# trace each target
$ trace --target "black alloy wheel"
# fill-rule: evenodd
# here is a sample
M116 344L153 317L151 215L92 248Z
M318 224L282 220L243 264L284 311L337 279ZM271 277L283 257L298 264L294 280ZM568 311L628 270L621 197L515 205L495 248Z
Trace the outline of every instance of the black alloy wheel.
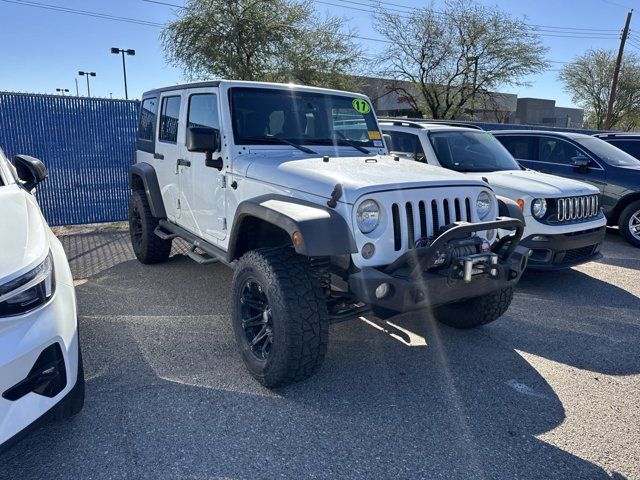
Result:
M263 287L255 278L249 278L243 287L240 299L240 311L242 326L244 333L244 338L251 352L256 359L260 361L267 361L273 344L273 321L271 308Z

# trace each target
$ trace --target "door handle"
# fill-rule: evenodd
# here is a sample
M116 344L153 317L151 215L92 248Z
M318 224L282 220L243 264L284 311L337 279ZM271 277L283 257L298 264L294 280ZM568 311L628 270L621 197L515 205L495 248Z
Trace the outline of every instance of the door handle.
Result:
M163 160L164 159L164 155L159 153L154 153L153 156L154 160L155 159Z
M189 160L183 159L177 159L177 165L180 166L184 166L189 167L191 166L191 162Z

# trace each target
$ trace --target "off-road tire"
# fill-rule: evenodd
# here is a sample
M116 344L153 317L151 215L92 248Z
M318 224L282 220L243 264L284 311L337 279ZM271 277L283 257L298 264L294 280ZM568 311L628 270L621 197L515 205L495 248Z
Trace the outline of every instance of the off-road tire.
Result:
M640 247L640 241L638 238L634 237L630 230L629 225L630 220L633 215L637 214L640 210L640 200L632 203L625 208L620 215L618 224L620 232L622 236L627 242L636 247Z
M434 308L434 316L440 322L452 327L462 329L468 329L487 324L496 320L504 314L509 307L513 297L513 288L509 287L488 294L463 301L451 304L441 306Z
M129 205L129 228L132 246L137 259L144 264L150 264L159 263L167 260L170 254L172 245L172 240L164 240L157 236L154 231L158 225L158 219L153 216L145 193L139 190L134 190L131 195ZM137 231L139 236L135 235Z
M320 285L312 273L308 259L297 254L288 247L253 250L246 253L240 258L235 269L232 283L231 308L231 317L237 344L244 363L251 374L263 385L270 388L282 386L308 378L320 368L326 354L328 338L328 315L324 293ZM259 360L252 351L242 324L242 293L247 283L254 281L264 287L263 292L268 302L271 314L272 330L272 341L270 350L266 360Z
M74 386L63 400L55 407L56 409L53 418L56 420L63 420L73 417L81 411L84 405L85 393L85 381L82 355L79 346L78 349L78 367L76 384Z

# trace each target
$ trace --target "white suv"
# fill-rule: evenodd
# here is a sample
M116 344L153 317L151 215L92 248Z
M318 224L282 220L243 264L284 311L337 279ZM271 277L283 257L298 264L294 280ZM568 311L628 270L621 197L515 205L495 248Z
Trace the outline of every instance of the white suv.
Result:
M136 256L143 264L167 260L174 237L189 242L189 256L199 263L220 261L234 267L231 314L236 339L247 368L263 384L271 387L306 378L319 368L326 351L329 323L358 317L372 311L381 317L417 309L430 309L436 318L454 327L467 328L493 321L507 311L514 287L526 265L528 250L518 247L523 222L513 218L498 218L498 201L487 183L438 168L388 156L369 99L359 94L300 86L223 80L167 87L144 93L138 128L136 163L130 168L131 201L129 211L131 240ZM496 243L497 229L506 229L516 232Z
M529 268L544 270L553 270L565 268L601 258L600 250L606 231L606 219L599 206L599 191L594 186L581 182L522 168L495 137L479 128L453 122L433 123L400 119L380 119L381 127L391 153L402 157L464 173L469 177L486 181L497 194L515 201L523 213L526 226L521 245L530 249Z
M80 412L84 401L84 378L78 336L75 293L70 269L62 246L49 228L32 193L35 186L47 176L47 170L38 159L20 154L14 158L15 167L11 165L0 149L0 266L0 451L6 448L28 431L48 418L66 418Z

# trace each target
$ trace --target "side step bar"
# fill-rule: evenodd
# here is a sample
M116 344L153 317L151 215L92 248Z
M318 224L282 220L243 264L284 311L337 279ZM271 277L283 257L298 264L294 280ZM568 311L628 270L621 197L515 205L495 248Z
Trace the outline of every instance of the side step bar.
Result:
M207 264L219 261L224 264L233 267L234 262L229 262L225 251L216 246L205 241L183 228L173 224L165 220L160 220L158 227L153 231L157 236L165 240L176 238L181 238L190 244L187 254L190 258L200 264ZM202 253L197 251L198 248Z

